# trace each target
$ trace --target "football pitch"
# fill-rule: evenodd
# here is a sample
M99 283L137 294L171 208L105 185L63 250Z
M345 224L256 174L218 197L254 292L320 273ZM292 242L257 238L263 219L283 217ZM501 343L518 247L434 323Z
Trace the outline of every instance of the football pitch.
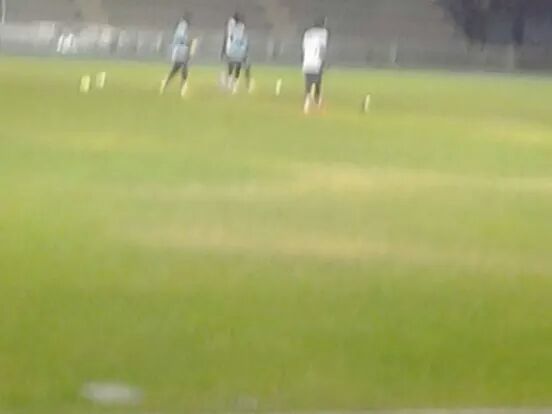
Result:
M217 68L192 68L189 96L181 100L175 83L163 97L156 92L167 69L165 65L0 58L0 413L173 413L207 411L346 410L419 407L552 407L552 78L424 72L331 70L327 77L324 109L307 117L302 114L302 79L297 69L255 68L256 93L231 96L219 90ZM105 381L129 384L144 392L139 406L103 409L79 395L84 383ZM79 94L80 76L107 71L106 89ZM370 113L361 114L362 99L369 93L373 97ZM274 97L274 84L283 78L282 96Z

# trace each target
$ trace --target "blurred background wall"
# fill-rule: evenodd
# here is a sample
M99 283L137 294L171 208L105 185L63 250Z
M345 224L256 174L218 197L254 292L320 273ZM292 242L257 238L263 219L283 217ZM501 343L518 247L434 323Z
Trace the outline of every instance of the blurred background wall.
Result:
M6 53L79 55L136 59L165 59L171 38L171 31L177 19L186 11L192 12L193 33L201 39L197 60L203 63L216 62L220 52L223 28L228 17L236 11L243 13L249 26L254 62L270 64L294 64L299 62L301 32L318 17L327 16L332 34L330 64L348 66L432 67L462 69L521 70L552 70L552 1L548 0L2 0L2 23L0 27L0 51Z

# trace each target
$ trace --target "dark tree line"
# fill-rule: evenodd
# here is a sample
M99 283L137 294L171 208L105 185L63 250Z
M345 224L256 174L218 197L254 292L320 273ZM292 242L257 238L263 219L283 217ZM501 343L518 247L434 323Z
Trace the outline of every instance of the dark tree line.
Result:
M547 19L552 23L552 0L437 0L471 43L486 44L491 33L493 19L498 15L507 22L509 41L521 46L526 41L526 26L536 19Z

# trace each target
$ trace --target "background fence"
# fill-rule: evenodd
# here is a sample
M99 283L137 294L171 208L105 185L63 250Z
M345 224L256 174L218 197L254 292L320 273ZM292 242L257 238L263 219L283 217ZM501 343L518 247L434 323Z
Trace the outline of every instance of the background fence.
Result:
M482 45L469 42L437 0L126 0L3 0L6 10L3 15L6 22L0 25L0 52L45 55L80 56L150 60L166 59L173 25L184 10L192 10L194 34L200 38L200 44L196 60L200 63L212 63L217 61L220 54L224 21L235 10L244 11L250 31L252 60L256 63L296 65L300 57L300 40L303 29L311 23L313 18L322 15L328 16L332 33L330 53L330 65L367 66L430 67L464 69L485 69L506 71L525 70L552 71L552 32L546 19L533 24L527 36L530 40L522 46L506 42ZM499 14L494 14L494 26L498 34L507 34L507 20Z

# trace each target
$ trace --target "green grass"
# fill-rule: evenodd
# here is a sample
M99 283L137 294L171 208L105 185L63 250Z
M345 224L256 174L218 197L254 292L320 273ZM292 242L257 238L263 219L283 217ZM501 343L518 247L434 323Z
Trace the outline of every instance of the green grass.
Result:
M156 91L166 67L148 65L2 58L0 68L0 412L69 413L104 412L78 397L80 387L88 381L118 380L144 389L144 403L131 411L169 413L196 410L239 410L244 399L257 399L260 410L500 406L552 406L552 120L551 114L552 80L539 78L388 71L333 71L328 74L325 112L305 118L301 112L301 75L295 70L262 68L257 71L258 92L253 96L225 96L215 87L216 69L194 68L190 96L182 102L175 89L161 98ZM108 71L108 89L85 96L77 92L81 74ZM358 113L364 93L373 95L373 110L367 117ZM276 78L284 77L284 94L279 100L271 95Z

